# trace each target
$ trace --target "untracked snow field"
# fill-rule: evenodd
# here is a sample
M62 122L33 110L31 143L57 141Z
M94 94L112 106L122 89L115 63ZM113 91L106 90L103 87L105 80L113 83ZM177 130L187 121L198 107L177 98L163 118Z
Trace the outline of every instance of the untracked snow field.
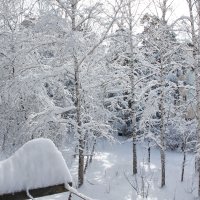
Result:
M120 141L112 144L106 141L101 141L97 146L95 155L92 163L88 168L85 178L85 183L78 191L96 200L139 200L143 199L154 200L193 200L197 195L197 176L194 171L194 154L187 155L184 182L181 184L181 167L183 156L181 153L171 152L166 152L166 186L161 189L160 186L160 157L159 150L155 148L152 149L151 162L148 166L147 159L147 149L143 146L139 145L137 146L138 156L138 162L139 172L137 176L132 176L132 144L130 140L124 140L120 137ZM63 154L66 160L74 182L76 186L77 168L77 160L73 160L69 163L70 153L65 150ZM68 200L69 192L40 198L36 200ZM73 195L71 200L79 200L81 199ZM144 198L145 195L148 198Z
M133 177L131 171L132 170L131 166L132 161L131 157L132 147L131 141L121 139L121 141L113 144L110 144L105 141L98 144L92 164L88 168L85 179L85 184L78 190L93 199L104 200L139 200L143 199L154 200L193 200L197 194L196 186L197 186L196 174L194 172L194 156L191 154L187 156L184 182L181 184L181 166L183 157L181 153L169 152L166 153L166 186L161 189L160 186L160 156L159 152L156 148L152 149L151 164L147 165L147 149L139 144L138 147L138 160L139 172L137 177ZM66 200L69 194L66 193L56 195L37 199L39 200ZM76 183L77 162L75 160L69 167L75 183ZM78 197L73 196L71 200L79 200ZM142 196L146 196L148 198L143 198Z

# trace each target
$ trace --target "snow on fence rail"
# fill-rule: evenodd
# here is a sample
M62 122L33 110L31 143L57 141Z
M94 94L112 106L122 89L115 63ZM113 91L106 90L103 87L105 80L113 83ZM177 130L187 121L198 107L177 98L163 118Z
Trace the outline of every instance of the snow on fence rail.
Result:
M72 179L67 166L63 157L54 144L51 140L47 139L39 138L41 139L35 139L28 142L19 149L14 155L9 158L5 160L0 162L0 200L18 200L26 199L31 196L38 197L62 192L67 191L67 187L72 184Z

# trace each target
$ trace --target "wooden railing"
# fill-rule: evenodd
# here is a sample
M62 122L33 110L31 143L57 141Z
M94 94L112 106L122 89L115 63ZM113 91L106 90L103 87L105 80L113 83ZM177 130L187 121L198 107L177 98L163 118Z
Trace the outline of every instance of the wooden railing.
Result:
M60 193L69 191L66 189L64 184L59 184L61 185L56 185L43 188L41 188L30 190L28 192L33 198L36 198L51 195ZM27 193L27 191L22 191L20 192L12 193L0 195L0 200L23 200L30 199L28 194ZM70 186L72 186L72 183L69 183Z

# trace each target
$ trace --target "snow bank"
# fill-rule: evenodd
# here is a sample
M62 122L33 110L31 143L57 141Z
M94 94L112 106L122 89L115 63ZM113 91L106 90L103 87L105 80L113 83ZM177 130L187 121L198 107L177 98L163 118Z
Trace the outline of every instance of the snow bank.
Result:
M67 166L61 154L56 147L52 141L48 139L41 138L39 139L35 139L27 143L18 150L14 155L9 158L5 160L0 162L0 194L10 193L15 192L51 186L68 182L73 182Z

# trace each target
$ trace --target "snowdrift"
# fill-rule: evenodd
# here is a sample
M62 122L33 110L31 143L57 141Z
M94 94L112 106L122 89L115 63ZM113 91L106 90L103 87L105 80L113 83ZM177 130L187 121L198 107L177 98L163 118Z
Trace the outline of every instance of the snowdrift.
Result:
M8 193L20 192L25 190L27 191L33 189L46 187L65 183L72 182L72 179L67 166L64 159L59 151L52 141L48 139L41 138L39 139L35 139L28 142L19 149L14 155L9 158L5 160L0 162L0 195Z

